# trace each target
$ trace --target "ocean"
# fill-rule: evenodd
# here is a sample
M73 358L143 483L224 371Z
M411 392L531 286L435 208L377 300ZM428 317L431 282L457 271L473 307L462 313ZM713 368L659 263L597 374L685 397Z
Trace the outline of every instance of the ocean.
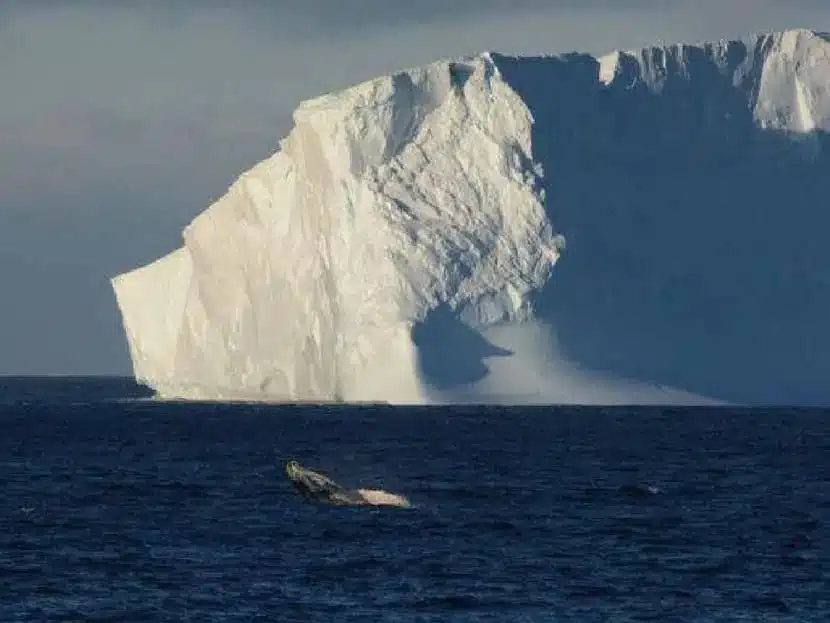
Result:
M496 621L830 621L830 412L812 409L489 407L292 406L158 402L128 379L0 378L0 506L0 623L35 622ZM408 497L411 508L333 507L304 503L285 478L284 465L291 458L348 486L381 489Z

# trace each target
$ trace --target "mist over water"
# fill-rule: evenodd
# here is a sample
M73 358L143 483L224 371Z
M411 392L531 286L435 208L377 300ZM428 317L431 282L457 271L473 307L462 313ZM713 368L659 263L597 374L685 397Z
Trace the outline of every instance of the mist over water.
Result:
M494 326L474 333L491 348L480 358L465 360L457 351L452 359L453 374L470 380L451 389L429 388L429 378L425 379L428 388L427 395L437 402L450 403L541 404L628 405L662 404L667 405L713 405L726 403L712 398L697 395L674 388L649 384L638 380L615 377L611 372L586 369L567 359L560 348L555 328L541 321L530 321L519 324ZM448 336L445 342L447 351L457 349ZM450 353L442 353L446 358ZM467 351L468 356L475 356Z

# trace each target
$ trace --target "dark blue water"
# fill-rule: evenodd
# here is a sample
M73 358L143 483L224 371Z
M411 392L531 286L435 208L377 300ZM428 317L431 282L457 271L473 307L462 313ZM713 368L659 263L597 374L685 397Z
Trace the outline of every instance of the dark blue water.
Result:
M0 618L1 622L331 621L830 621L830 413L816 410L673 410L664 409L300 407L174 404L135 399L142 394L127 380L0 380L0 506ZM292 456L348 485L375 487L407 495L416 507L409 509L332 508L303 504L282 475L283 461Z

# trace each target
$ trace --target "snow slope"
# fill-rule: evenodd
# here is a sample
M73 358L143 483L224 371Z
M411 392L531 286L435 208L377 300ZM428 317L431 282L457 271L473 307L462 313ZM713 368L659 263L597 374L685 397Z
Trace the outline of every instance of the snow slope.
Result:
M825 204L830 184L825 132L830 128L830 44L827 37L804 30L726 42L620 52L598 59L585 55L517 59L492 53L431 64L305 102L294 113L295 126L274 155L241 176L221 198L185 228L183 247L152 264L112 279L137 378L166 397L267 400L572 402L583 403L682 403L713 399L748 402L830 402L823 375L830 362L830 334L824 330L830 299L823 229L830 223Z

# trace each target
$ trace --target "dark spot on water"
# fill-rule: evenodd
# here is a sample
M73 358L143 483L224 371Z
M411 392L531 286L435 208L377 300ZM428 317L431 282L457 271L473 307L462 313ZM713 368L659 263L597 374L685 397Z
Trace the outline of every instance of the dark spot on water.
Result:
M468 529L472 532L481 531L493 532L506 535L521 535L522 531L516 523L512 521L502 520L497 521L475 521L464 524L464 528Z
M648 498L655 496L661 493L660 488L653 485L636 484L638 485L626 485L622 486L618 489L618 493L625 496L637 499Z
M782 613L788 613L790 609L785 600L781 597L777 595L766 595L755 600L756 605L763 610L772 611Z
M584 584L569 588L569 596L578 599L589 599L589 600L606 598L615 596L617 591L614 587L606 585L594 584Z

